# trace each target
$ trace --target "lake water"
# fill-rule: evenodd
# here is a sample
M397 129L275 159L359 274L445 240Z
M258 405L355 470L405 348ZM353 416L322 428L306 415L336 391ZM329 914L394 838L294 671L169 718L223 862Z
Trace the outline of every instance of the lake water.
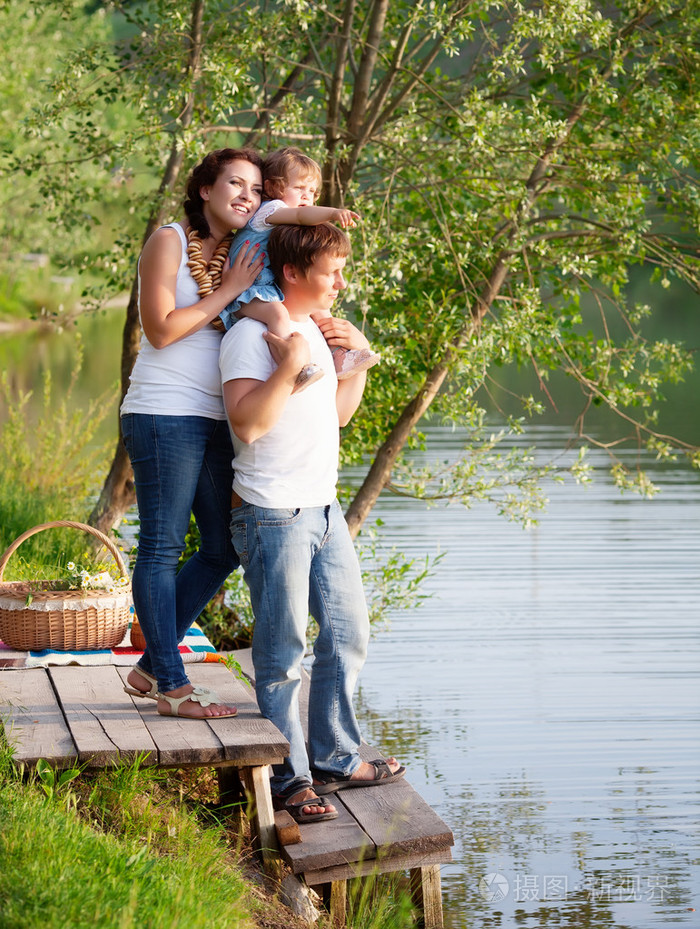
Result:
M357 701L367 740L396 754L408 767L411 782L451 827L455 835L454 862L442 868L446 925L452 929L538 929L549 926L616 929L655 929L666 925L699 926L700 671L700 478L683 465L648 468L662 491L653 501L620 494L605 475L605 458L591 456L599 472L593 486L550 485L550 504L538 527L526 531L498 516L490 506L430 508L384 495L372 515L384 519L383 541L419 558L444 550L445 557L426 585L433 597L420 608L391 616L391 626L375 635ZM66 384L76 360L73 338L36 336L1 341L3 362L18 388L36 387L41 369L50 368L57 384ZM88 347L75 401L83 404L117 381L121 322L120 314L86 320L83 329ZM569 436L562 428L532 427L521 441L537 445L541 459L560 454ZM685 400L671 407L687 429L697 435L697 391L689 384ZM442 459L456 454L459 437L447 430L431 429L433 452ZM115 420L104 427L112 436Z
M548 488L550 503L537 528L527 531L502 519L490 506L430 508L384 496L376 512L386 522L385 540L416 557L446 551L436 575L427 582L433 597L418 609L393 615L390 629L375 636L362 678L359 707L367 740L395 753L407 765L410 781L450 826L455 834L454 863L441 868L447 926L457 929L560 926L654 929L666 925L699 926L700 726L699 646L700 592L700 480L684 466L648 466L662 491L653 501L619 493L605 475L602 455L595 483L585 488L570 482ZM567 435L557 427L531 429L524 441L538 444L540 458L564 448ZM458 438L446 430L431 430L443 458L455 453Z

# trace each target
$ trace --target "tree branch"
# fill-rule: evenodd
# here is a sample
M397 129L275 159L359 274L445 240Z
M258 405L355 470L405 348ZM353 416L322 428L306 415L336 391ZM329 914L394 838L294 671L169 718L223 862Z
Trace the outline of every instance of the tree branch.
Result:
M346 0L341 30L337 38L335 64L328 101L325 131L326 145L326 156L323 167L323 183L326 202L331 205L337 205L338 197L335 152L341 137L340 128L340 117L344 77L349 55L350 41L357 0Z

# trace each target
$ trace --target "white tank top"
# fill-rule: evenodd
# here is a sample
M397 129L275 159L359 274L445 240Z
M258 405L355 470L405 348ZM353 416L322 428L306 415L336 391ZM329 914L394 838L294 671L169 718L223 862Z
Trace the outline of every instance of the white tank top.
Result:
M219 420L225 420L218 360L220 345L223 333L208 325L183 339L161 349L153 348L142 329L140 350L130 377L130 385L121 407L120 413L141 413L165 415L194 415ZM165 227L177 229L181 242L182 252L176 280L175 309L190 306L199 301L198 287L187 266L187 244L185 234L179 223L172 223ZM139 309L140 313L140 274L139 270Z

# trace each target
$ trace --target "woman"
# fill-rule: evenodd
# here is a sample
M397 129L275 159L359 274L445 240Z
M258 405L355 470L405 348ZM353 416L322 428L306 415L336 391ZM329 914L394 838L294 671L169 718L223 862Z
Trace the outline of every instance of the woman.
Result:
M183 220L161 227L148 239L139 262L139 306L143 339L121 410L122 432L134 472L140 523L139 549L133 575L134 604L148 647L127 678L126 692L156 700L159 714L195 718L234 716L236 708L222 705L215 693L190 684L177 645L238 562L230 540L229 519L233 452L221 395L218 355L222 333L211 325L223 308L253 283L263 264L255 248L242 249L229 268L227 258L232 234L244 227L260 205L262 191L261 158L250 150L224 149L210 153L191 173L187 186ZM200 549L176 572L193 511L201 537Z

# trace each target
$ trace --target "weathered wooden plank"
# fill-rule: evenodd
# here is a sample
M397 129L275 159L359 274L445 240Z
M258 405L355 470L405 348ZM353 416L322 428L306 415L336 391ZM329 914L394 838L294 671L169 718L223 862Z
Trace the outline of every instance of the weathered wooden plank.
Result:
M14 761L34 765L40 758L58 767L68 767L77 762L78 752L45 669L19 669L0 671L0 716L8 743L14 747Z
M450 862L452 858L449 848L439 852L431 852L424 855L400 855L389 857L379 857L375 859L367 859L345 865L341 865L303 872L304 879L309 886L314 886L338 880L342 880L365 876L432 866Z
M409 784L403 779L393 784L343 790L342 797L344 803L357 820L359 824L378 847L391 847L391 854L412 852L419 853L445 848L454 844L454 839L450 830L438 815Z
M252 648L247 648L245 649L240 649L233 652L231 654L239 664L244 674L254 683L255 676L252 658Z
M134 704L156 747L159 765L167 766L212 765L225 760L224 748L220 740L206 721L163 716L157 713L156 701L148 699L134 698ZM116 668L122 681L126 682L130 667Z
M301 828L302 842L298 844L284 847L281 852L295 874L374 858L377 849L339 799L333 796L332 803L338 810L339 815L337 819L323 822L303 824Z
M211 720L209 724L222 743L226 760L232 761L241 766L254 766L280 763L289 752L289 743L272 723L261 715L252 688L220 663L204 663L188 666L188 675L193 684L204 686L216 691L224 703L238 707L237 717L216 720Z
M450 847L455 844L452 832L439 816L404 778L396 783L342 790L333 796L333 802L341 801L344 808L351 813L361 834L365 836L364 845L360 846L355 835L348 836L348 844L339 820L316 824L320 834L317 845L310 847L312 837L310 825L303 828L301 851L296 851L295 860L290 862L295 873L304 872L307 879L310 870L323 869L322 858L326 855L326 867L333 866L332 855L345 856L345 862L364 860L373 861L376 857L393 862L400 860L420 863L425 857L437 852L438 862L451 861ZM307 721L310 676L303 672L300 705L302 720ZM245 673L253 680L255 673L250 649L235 654ZM366 762L381 757L382 753L363 742L359 752ZM381 870L400 870L404 865L387 863Z
M145 754L144 764L154 764L157 760L155 745L147 729L143 724L131 697L124 692L122 680L114 666L84 667L80 666L49 667L48 672L60 701L65 717L78 750L80 763L87 763L88 767L101 768L124 761L130 761L140 754Z

